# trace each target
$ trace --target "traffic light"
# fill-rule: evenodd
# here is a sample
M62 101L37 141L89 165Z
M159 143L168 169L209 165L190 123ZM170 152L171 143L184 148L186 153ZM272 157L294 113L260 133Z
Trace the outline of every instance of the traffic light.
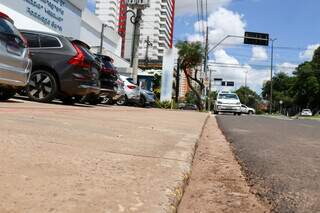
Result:
M269 34L264 33L250 32L245 32L244 40L244 44L257 45L268 46L269 44Z

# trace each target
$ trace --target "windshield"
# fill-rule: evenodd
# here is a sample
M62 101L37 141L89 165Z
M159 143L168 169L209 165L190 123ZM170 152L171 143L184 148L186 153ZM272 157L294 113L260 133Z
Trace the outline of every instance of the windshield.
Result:
M219 99L231 99L238 100L238 96L235 94L219 94L218 100Z

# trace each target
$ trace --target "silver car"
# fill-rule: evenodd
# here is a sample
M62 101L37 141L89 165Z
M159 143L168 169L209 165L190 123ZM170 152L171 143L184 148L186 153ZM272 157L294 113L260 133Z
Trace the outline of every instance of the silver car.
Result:
M139 104L140 102L140 87L133 83L133 79L125 76L120 75L120 79L123 81L124 85L125 97L122 99L117 101L118 106L119 105L134 104Z
M27 42L16 28L15 29L14 22L5 14L0 12L0 100L6 100L12 97L16 92L19 87L23 87L27 85L32 67L32 62L29 57L29 50L27 47Z

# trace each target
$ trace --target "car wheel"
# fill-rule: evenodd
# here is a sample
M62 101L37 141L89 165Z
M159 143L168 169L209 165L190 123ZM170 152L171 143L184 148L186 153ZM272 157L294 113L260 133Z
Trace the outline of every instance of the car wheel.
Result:
M47 103L52 101L52 100L56 98L58 91L58 87L56 78L49 72L45 70L39 70L37 71L36 71L31 74L29 83L27 89L27 93L30 99L34 101Z
M249 111L248 114L251 115L254 113L251 111Z
M11 89L0 88L0 101L5 101L11 98L15 95L16 91Z
M214 111L214 114L218 114L218 112L216 111Z
M140 99L140 106L142 107L146 107L146 101L145 97L141 96Z
M126 96L122 98L117 101L116 104L120 106L123 106L127 104L127 97Z
M243 114L241 112L236 114L238 114L238 116L240 116Z

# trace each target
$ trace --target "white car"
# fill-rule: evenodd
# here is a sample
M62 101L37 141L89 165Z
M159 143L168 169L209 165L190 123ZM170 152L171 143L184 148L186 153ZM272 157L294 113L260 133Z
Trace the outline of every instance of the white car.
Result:
M221 112L230 113L234 113L234 115L240 115L242 114L241 107L241 103L239 98L237 95L237 94L229 92L220 92L217 97L217 99L214 104L214 113L217 114Z
M140 102L140 87L135 84L133 84L133 82L132 78L121 75L120 74L120 79L123 81L124 85L125 96L124 98L117 101L117 104L120 105L124 105L132 103L135 104L139 104Z
M303 109L301 113L301 116L312 116L313 115L311 110L309 109Z
M256 113L255 109L248 107L247 106L242 104L241 107L241 112L245 114L250 114L248 115L255 114Z

